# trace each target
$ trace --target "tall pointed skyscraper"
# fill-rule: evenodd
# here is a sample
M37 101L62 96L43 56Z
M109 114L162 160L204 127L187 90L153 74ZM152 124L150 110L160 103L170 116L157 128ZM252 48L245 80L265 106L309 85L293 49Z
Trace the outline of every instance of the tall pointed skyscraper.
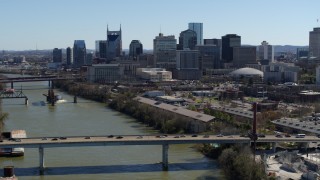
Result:
M109 31L108 26L107 29L107 59L110 60L111 60L117 57L120 57L122 52L122 37L121 24L120 26L120 30L118 31Z

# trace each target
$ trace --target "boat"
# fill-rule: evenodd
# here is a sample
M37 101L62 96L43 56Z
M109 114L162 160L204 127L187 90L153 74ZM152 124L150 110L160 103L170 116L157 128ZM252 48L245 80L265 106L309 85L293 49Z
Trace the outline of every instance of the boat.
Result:
M25 130L13 130L10 132L5 132L1 133L1 137L0 139L5 139L11 141L21 141L21 139L26 138L27 138ZM24 156L24 148L19 147L17 148L0 148L0 157L15 157Z

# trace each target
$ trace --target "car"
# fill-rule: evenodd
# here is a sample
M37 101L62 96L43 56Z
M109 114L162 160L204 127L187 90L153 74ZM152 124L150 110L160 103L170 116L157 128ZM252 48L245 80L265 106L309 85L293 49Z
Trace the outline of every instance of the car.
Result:
M59 139L57 138L52 138L51 140L53 141L57 141Z
M209 138L209 135L204 135L203 138Z
M58 139L62 140L66 140L68 138L66 137L61 137Z
M320 138L320 134L318 134L317 137Z
M144 137L142 136L138 136L137 139L142 139Z
M284 137L280 134L277 134L276 136L277 138L281 138Z
M117 136L116 139L122 139L124 137L121 136Z
M87 136L83 139L91 139L91 137L89 136Z
M217 137L223 137L223 134L218 134Z
M21 139L16 139L13 141L17 142L21 142Z
M174 138L181 138L179 137L181 136L178 135L174 136Z
M262 138L265 137L267 137L263 134L258 134L257 136Z
M40 140L48 140L46 139L48 138L44 137Z
M115 136L112 135L110 135L106 137L110 138L113 138Z
M194 134L190 137L197 137L199 135Z
M291 135L289 134L285 134L285 137L291 137Z

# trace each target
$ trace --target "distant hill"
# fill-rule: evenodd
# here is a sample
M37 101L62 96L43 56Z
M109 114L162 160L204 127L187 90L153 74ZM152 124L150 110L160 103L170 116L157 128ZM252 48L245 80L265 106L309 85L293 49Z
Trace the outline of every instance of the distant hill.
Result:
M280 52L291 52L296 53L298 47L299 48L308 48L308 46L302 46L286 45L274 45L274 51L275 53Z

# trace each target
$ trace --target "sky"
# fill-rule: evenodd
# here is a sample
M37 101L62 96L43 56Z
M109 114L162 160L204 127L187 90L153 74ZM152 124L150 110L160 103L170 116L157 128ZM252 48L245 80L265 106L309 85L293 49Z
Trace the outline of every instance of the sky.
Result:
M140 40L143 45L144 49L153 49L153 39L161 32L165 35L174 35L178 40L180 32L186 30L189 22L203 22L203 39L218 38L227 34L240 34L242 44L258 45L265 40L272 45L308 45L309 37L309 31L320 25L317 21L320 17L320 0L200 0L0 0L0 50L20 50L47 49L72 47L74 40L85 40L87 49L95 49L95 40L106 40L107 25L110 30L119 30L121 23L122 31L122 49L128 49L131 40Z

